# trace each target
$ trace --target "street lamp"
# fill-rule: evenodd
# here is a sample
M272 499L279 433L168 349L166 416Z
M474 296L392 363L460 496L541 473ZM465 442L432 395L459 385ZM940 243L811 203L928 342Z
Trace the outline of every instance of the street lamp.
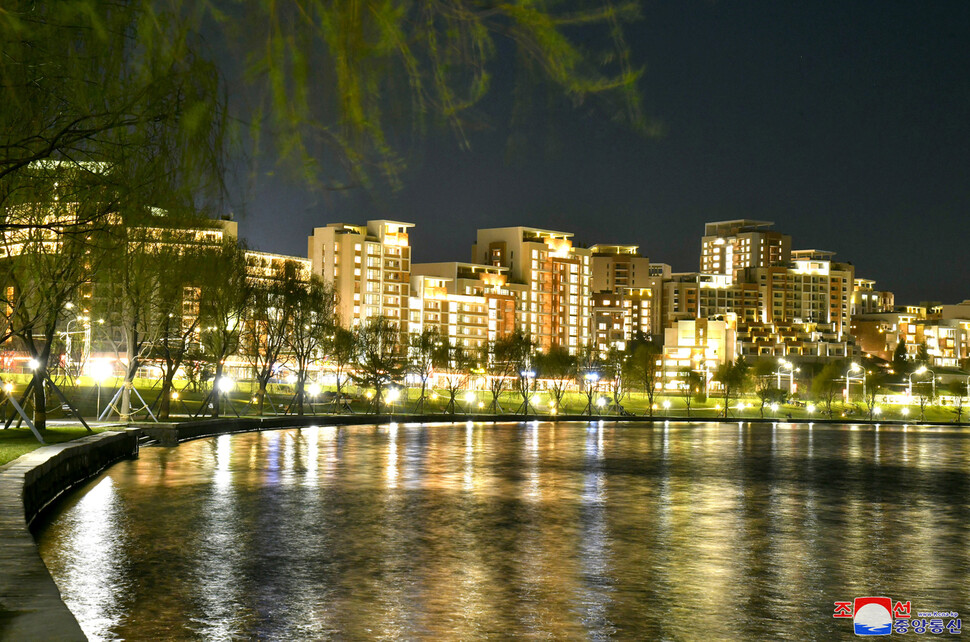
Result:
M929 372L932 376L932 393L935 398L936 394L936 385L935 372L924 365L909 375L909 386L908 390L909 396L912 396L913 382L913 375L921 375ZM970 382L970 377L968 377L968 382Z
M224 394L227 394L233 390L234 386L234 381L229 377L224 375L219 378L217 385L220 392Z
M598 373L594 372L587 372L584 376L587 387L586 392L588 399L588 414L591 418L593 407L593 397L595 394L598 381L600 377Z
M850 373L861 372L861 378L863 386L863 398L865 398L866 391L865 388L865 370L857 363L853 362L850 366L845 375L846 384L845 393L845 399L848 403L849 397L851 376Z
M778 368L776 371L776 388L781 390L781 374L783 369L787 369L789 373L793 373L793 364L785 359L778 359Z
M110 377L113 371L113 367L111 363L107 361L96 361L91 364L91 372L92 376L95 381L97 390L97 412L96 416L100 419L100 403L101 389L105 380Z

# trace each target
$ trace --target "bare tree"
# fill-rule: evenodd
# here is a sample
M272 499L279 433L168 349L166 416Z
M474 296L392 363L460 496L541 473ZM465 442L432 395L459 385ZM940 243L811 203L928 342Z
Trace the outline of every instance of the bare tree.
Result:
M691 412L692 402L702 389L703 382L700 374L688 367L681 370L680 375L682 382L680 392L685 405L687 418L691 418Z
M284 261L277 272L253 282L250 302L240 338L240 350L249 362L256 382L255 402L257 414L262 416L269 382L281 364L284 349L287 345L287 334L291 329L292 315L297 304L306 293L306 284L301 273L299 264L294 261Z
M233 239L229 239L207 258L205 270L206 278L201 289L199 309L201 341L205 356L213 365L215 370L214 385L211 395L211 417L220 417L221 407L220 382L223 378L226 359L238 350L244 312L251 299L251 285L247 276L245 254Z
M355 333L336 324L328 340L326 347L329 363L333 366L334 372L336 393L334 399L334 412L338 414L341 412L343 400L343 388L357 359L357 349Z
M571 355L565 347L553 344L545 353L541 353L536 357L537 368L540 376L549 381L554 398L555 408L557 413L561 407L567 386L575 379L577 371L577 361L575 356Z
M351 376L360 385L374 389L373 409L375 414L380 414L383 402L383 390L391 383L403 374L400 334L398 327L386 317L381 316L371 319L365 324L355 329L357 352L357 364Z
M648 414L652 417L657 382L661 371L661 367L658 362L661 353L656 344L649 342L640 342L631 346L632 350L626 362L627 370L627 375L631 380L638 381L648 399Z
M445 389L449 397L445 412L454 415L457 410L457 394L467 386L472 359L462 346L444 343L436 349L434 356L434 367L443 372L445 381Z
M419 398L416 405L415 412L421 415L425 410L425 402L427 390L427 384L434 371L435 365L435 355L441 341L440 333L437 327L430 327L425 329L419 334L413 334L409 335L408 358L407 370L421 380L421 389Z
M314 275L306 288L295 300L292 307L290 328L286 335L286 343L296 366L297 373L296 392L297 414L302 416L304 412L304 402L306 395L306 384L311 363L326 344L328 337L332 335L335 316L335 299L333 287Z

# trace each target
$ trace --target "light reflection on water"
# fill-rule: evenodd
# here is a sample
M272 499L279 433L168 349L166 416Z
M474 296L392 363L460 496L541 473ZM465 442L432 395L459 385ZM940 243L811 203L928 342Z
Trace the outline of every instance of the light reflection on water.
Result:
M833 601L878 594L912 601L914 610L968 610L970 593L970 436L942 429L771 424L563 423L416 425L329 427L234 435L143 451L139 460L118 464L64 502L37 534L42 554L68 603L91 639L314 639L327 638L462 639L488 637L692 639L851 639L851 623L832 619Z

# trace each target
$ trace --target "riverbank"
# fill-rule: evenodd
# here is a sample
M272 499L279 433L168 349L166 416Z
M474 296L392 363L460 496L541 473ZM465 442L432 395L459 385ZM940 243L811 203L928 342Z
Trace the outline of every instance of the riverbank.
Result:
M37 551L35 541L29 530L30 524L44 509L68 491L122 458L137 456L140 432L137 428L96 434L65 443L44 446L0 467L0 640L86 640L75 618L63 602L57 588Z

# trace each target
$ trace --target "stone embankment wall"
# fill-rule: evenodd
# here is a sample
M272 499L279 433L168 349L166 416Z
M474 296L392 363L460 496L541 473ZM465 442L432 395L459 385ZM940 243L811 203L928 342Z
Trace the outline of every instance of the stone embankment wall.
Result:
M43 447L0 467L0 640L82 640L86 639L73 615L62 601L60 594L37 550L29 525L45 508L64 493L93 476L118 460L137 456L140 429L129 429L119 432L110 432L93 435L71 442Z

